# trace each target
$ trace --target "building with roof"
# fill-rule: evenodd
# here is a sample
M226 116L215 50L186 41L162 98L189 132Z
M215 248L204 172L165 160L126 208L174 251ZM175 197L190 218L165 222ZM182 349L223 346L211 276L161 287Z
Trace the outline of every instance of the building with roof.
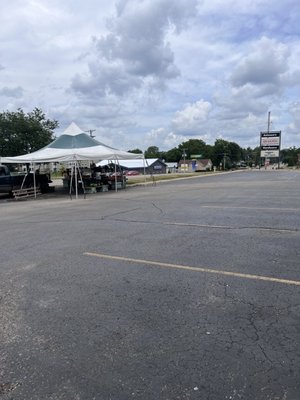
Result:
M167 167L167 173L176 173L178 170L178 163L176 162L167 162L165 163Z
M158 158L149 158L147 159L123 160L118 160L117 167L120 167L124 171L136 171L142 174L167 174L167 166L165 162ZM103 167L109 164L115 166L115 162L104 160L96 164Z
M179 171L182 172L192 172L205 171L209 171L213 169L213 164L211 160L209 159L194 159L190 160L180 160L179 165Z

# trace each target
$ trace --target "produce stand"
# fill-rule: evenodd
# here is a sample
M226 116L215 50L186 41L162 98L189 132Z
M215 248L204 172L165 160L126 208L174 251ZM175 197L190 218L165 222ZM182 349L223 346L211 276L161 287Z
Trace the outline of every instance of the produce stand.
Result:
M114 172L109 168L96 167L93 163L90 168L81 168L77 163L76 167L75 165L70 169L66 169L64 172L62 182L63 180L63 187L69 190L71 197L72 192L77 190L82 193L86 194L90 194L100 192L106 192L109 190L120 190L126 188L126 178L122 172Z

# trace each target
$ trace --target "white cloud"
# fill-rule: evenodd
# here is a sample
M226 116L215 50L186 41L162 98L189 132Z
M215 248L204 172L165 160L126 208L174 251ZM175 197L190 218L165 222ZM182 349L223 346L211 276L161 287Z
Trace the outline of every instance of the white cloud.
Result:
M178 135L173 132L170 132L165 138L164 142L162 143L164 144L166 149L170 149L174 147L177 147L178 145L179 144L185 141L186 141L186 137L182 135Z
M272 85L274 88L281 83L281 78L288 70L288 58L290 54L288 46L284 44L268 38L264 37L253 45L253 49L252 53L242 58L233 72L231 77L231 81L234 87L240 87L247 84L256 85Z
M2 3L0 18L0 110L13 110L20 107L27 111L39 106L46 112L48 117L58 119L60 123L58 134L73 120L85 129L95 129L98 140L125 149L154 145L165 150L191 138L200 138L211 143L220 136L244 146L257 145L260 130L265 129L268 111L272 112L274 128L282 130L283 143L300 147L299 98L300 73L299 6L295 0L275 3L271 0L236 1L206 0L121 0L114 2L99 0L29 0Z
M293 135L298 135L296 136L300 137L300 101L298 101L290 105L289 112L292 115L293 119L291 123L289 123L288 128L288 133L292 134Z
M78 75L73 79L72 86L75 91L86 94L86 91L100 95L110 94L123 95L135 89L146 86L150 89L164 88L168 80L176 78L180 73L174 62L174 54L169 44L165 40L166 33L172 28L179 33L186 23L193 15L195 11L196 1L192 0L185 1L181 0L176 2L169 0L152 1L148 0L141 1L131 0L118 3L116 17L110 20L109 31L106 35L94 39L94 47L91 51L91 60L86 78Z
M172 127L174 131L179 132L185 135L188 134L193 135L198 134L202 127L203 122L207 121L210 112L213 106L208 102L203 100L199 100L193 104L187 104L183 110L177 111L175 117L172 122Z

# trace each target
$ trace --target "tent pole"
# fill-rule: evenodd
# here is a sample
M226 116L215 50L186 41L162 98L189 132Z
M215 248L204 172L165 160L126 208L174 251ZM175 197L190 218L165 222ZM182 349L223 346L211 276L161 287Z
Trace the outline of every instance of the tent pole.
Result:
M70 183L69 194L72 201L72 192L73 176L74 166L74 162L72 162L71 170Z
M75 160L75 189L76 199L78 199L78 181L77 176L78 174L77 175L78 170L77 172L78 164L76 158Z
M86 194L83 180L81 170L80 172L80 168L78 168L78 171L79 175L82 185L83 193L84 195L84 199L86 199Z
M143 161L143 166L144 172L145 186L146 184L146 171L145 158L145 154L144 152Z
M29 174L27 164L26 165L26 174L24 176L20 189L23 189L23 187L27 177L28 177Z
M114 160L115 166L115 192L117 192L117 163L116 165L117 160L116 159Z
M37 196L36 189L36 182L35 167L35 163L32 163L33 175L34 190L34 194L35 200Z
M123 177L124 179L123 175L123 172L120 166L119 160L117 160L118 166L118 170L120 174L121 182L121 188L124 188L124 184Z

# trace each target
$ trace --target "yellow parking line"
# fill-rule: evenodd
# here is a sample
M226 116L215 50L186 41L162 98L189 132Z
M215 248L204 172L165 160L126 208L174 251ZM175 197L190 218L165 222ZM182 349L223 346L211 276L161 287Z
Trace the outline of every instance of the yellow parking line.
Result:
M190 266L153 261L138 259L116 256L109 255L100 253L85 252L84 255L101 258L119 261L135 263L139 264L156 266L170 268L186 270L207 273L236 277L247 279L265 281L270 282L274 282L283 284L294 285L300 286L300 281L290 280L264 276L240 273L220 270L213 269L200 267L194 267Z

